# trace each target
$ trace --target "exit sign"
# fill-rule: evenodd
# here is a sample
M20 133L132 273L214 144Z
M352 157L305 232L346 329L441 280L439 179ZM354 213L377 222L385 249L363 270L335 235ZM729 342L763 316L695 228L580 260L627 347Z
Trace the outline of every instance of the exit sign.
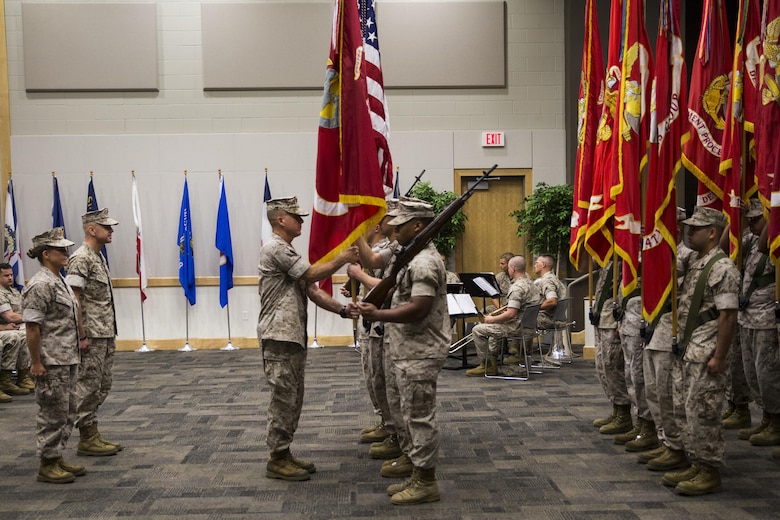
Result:
M482 147L501 147L505 146L505 139L504 132L482 132L482 139L481 143Z

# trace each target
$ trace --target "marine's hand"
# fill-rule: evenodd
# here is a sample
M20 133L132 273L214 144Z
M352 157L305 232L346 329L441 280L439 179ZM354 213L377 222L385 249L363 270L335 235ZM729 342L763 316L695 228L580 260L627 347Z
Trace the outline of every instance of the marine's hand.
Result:
M359 258L359 250L357 246L351 246L338 255L342 258L342 265L348 263L354 263L358 262Z
M350 302L346 304L346 309L345 313L348 317L352 319L356 319L360 317L360 310L357 303Z
M43 378L46 376L47 372L45 367L42 363L38 362L32 362L30 369L30 375L36 378Z
M350 263L347 267L347 273L350 278L356 279L357 276L362 272L362 268L360 264L354 263Z
M358 306L361 316L369 321L378 321L377 316L379 311L375 305L369 303L359 302L356 305Z

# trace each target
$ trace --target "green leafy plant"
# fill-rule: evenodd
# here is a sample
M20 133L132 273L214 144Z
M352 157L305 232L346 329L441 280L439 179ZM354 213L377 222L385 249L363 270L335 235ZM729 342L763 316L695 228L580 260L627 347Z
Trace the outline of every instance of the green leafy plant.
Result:
M433 242L437 250L442 254L448 257L454 249L457 237L465 231L465 225L467 218L460 209L453 217L447 225L445 225L437 236L433 238ZM442 210L459 197L456 193L449 191L444 191L440 192L434 189L429 182L425 181L416 184L409 195L430 203L433 207L434 212L437 216Z
M509 214L518 223L517 236L526 238L526 244L532 254L550 254L557 258L560 266L561 254L568 249L573 198L573 186L569 185L550 186L543 182L539 182L532 194L524 198L521 208Z

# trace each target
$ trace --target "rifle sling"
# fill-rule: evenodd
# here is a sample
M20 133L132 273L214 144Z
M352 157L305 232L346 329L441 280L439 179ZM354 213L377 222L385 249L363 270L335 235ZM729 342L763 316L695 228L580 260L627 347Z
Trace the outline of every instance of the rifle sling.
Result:
M700 314L700 310L708 276L714 264L719 260L726 257L724 253L718 252L710 259L704 267L697 281L691 303L691 306L686 321L683 337L679 344L681 359L684 355L694 330L704 324L718 318L719 313L715 307L704 313Z

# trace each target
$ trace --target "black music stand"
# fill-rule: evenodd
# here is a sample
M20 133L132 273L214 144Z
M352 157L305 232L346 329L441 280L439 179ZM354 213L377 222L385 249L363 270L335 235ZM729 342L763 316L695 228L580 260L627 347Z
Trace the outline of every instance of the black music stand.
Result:
M461 326L461 338L465 338L466 334L465 318L480 315L470 295L464 293L464 283L451 283L447 285L447 293L448 311L452 325L456 320L460 320ZM461 369L470 368L467 361L467 345L461 346L461 365L458 367L443 367L449 369ZM454 357L454 353L449 355Z
M486 313L486 302L487 298L495 299L499 299L501 294L499 286L494 274L490 272L483 272L481 273L459 273L459 276L464 285L464 289L471 297L483 298L483 314Z

